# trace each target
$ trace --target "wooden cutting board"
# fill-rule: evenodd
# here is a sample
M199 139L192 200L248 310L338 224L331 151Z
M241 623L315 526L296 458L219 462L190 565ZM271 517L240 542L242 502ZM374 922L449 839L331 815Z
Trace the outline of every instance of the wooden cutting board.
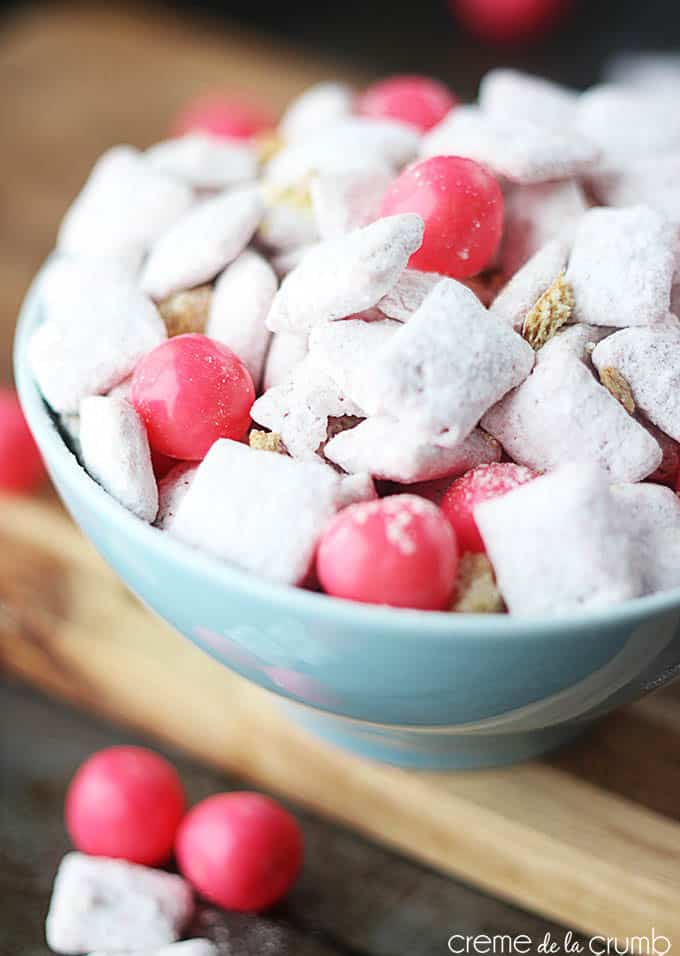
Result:
M124 588L53 500L0 500L0 666L94 712L128 723L165 742L170 742L214 766L235 773L353 827L382 842L511 901L585 932L626 939L655 932L680 940L680 693L671 687L608 719L587 739L552 760L502 770L459 773L409 772L351 757L318 742L287 722L270 695L224 670L143 608Z

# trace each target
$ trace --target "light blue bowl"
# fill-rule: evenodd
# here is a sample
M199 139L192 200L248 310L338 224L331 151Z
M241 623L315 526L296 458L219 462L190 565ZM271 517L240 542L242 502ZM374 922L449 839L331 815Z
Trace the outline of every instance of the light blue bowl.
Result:
M15 344L15 375L22 406L58 491L75 520L132 591L176 629L219 662L281 697L290 718L337 746L371 758L415 768L468 768L507 764L533 757L578 736L599 716L667 682L680 671L680 591L639 599L606 611L550 620L429 613L355 604L300 590L277 586L213 560L134 518L88 477L62 439L34 383L27 359L27 340L42 320L38 279L22 308Z

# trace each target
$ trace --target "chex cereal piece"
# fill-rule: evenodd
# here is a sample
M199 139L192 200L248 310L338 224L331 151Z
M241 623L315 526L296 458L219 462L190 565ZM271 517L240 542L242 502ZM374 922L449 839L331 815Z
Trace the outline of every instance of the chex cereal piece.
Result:
M286 276L274 301L267 322L272 331L301 333L312 329L315 325L344 318L372 307L393 287L414 251L420 247L424 228L422 218L413 214L401 214L380 219L365 227L334 240L327 240L310 249L296 268Z
M572 288L575 301L574 315L577 320L595 325L620 327L638 325L650 325L664 319L669 310L671 285L674 271L675 230L662 216L645 205L622 209L593 208L585 214L577 228L566 277Z
M364 396L370 401L374 391L371 381L371 372L378 353L391 339L401 327L401 323L391 320L365 321L361 319L348 319L342 322L330 323L314 328L309 337L309 361L323 370L352 401L361 407Z
M474 516L493 566L501 593L511 613L524 616L539 615L553 616L573 611L607 606L639 595L643 588L632 537L622 521L610 493L607 476L592 466L571 464L527 483L505 495L484 502L475 507Z
M328 422L330 417L362 416L362 411L341 389L327 373L308 358L295 368L287 382L269 389L255 401L251 411L252 420L279 434L287 450L294 458L314 460L320 447L327 440Z
M560 272L551 285L540 297L527 314L522 325L522 334L526 341L536 350L541 348L570 320L574 305L574 298L570 285L565 279L564 272Z
M106 396L91 396L82 401L80 407L80 431L79 435L82 460L89 474L113 497L126 508L143 520L150 522L155 519L158 509L158 492L152 464L146 430L134 407L126 399Z
M372 475L366 472L359 472L355 474L340 475L339 493L336 499L336 504L339 510L357 502L375 500L378 496Z
M437 436L438 443L452 448L469 434L485 412L507 392L519 384L529 375L534 363L534 351L511 327L492 316L469 289L454 280L446 279L438 283L419 309L377 354L374 363L367 367L362 384L362 406L367 414L393 415L396 409L403 424L421 434Z
M680 499L671 489L648 483L636 484L619 484L612 486L611 492L617 507L621 513L623 526L627 528L633 539L637 561L643 578L645 594L680 587Z
M217 280L211 302L209 318L205 329L206 334L231 348L246 365L257 388L261 378L270 335L265 321L278 287L276 275L267 261L253 250L245 250L230 264Z
M676 152L668 154L627 158L618 163L607 165L590 177L589 183L594 193L602 204L618 207L625 207L642 203L656 210L677 227L680 226L680 197L677 184L680 173L680 158Z
M564 328L555 335L542 347L538 350L535 361L540 362L558 353L565 352L588 364L593 350L598 342L612 334L613 330L607 328L578 323Z
M626 159L635 155L656 154L672 151L680 147L680 117L675 109L675 98L644 91L604 84L593 87L581 96L578 103L576 119L576 128L600 147L605 157Z
M267 183L275 185L288 185L303 182L311 173L346 172L352 170L382 167L397 170L414 158L418 150L419 138L417 132L407 125L395 121L351 117L323 128L299 141L286 146L274 156L266 168L265 177Z
M155 524L159 528L167 530L170 526L176 514L179 504L188 490L197 470L197 465L189 462L181 462L174 466L170 470L158 483L158 509Z
M158 310L165 324L168 337L190 333L204 333L208 318L212 295L212 285L206 284L194 288L176 292L158 303Z
M377 167L345 172L327 172L312 177L309 188L318 231L322 239L336 238L365 225L378 218L383 197L394 176L389 170L383 167Z
M605 366L600 369L599 375L602 385L615 397L630 415L634 414L636 410L636 406L629 383L626 380L616 368L609 366Z
M351 116L353 109L354 92L347 84L339 82L321 82L307 88L289 103L279 123L279 132L286 141L291 142L301 140L318 131Z
M278 453L285 453L285 448L279 433L256 429L252 429L249 433L249 446L256 450L263 450Z
M89 956L218 956L218 951L216 945L207 939L194 939L170 944L166 946L140 949L112 950L100 950L95 953L90 953Z
M568 178L585 174L595 166L599 155L596 147L586 138L571 130L543 126L531 121L489 116L474 106L457 106L445 119L423 138L420 156L455 155L472 159L486 166L494 173L516 183L535 183Z
M631 417L611 394L597 382L590 370L574 355L562 350L543 359L520 387L506 396L483 417L481 426L496 438L515 461L540 471L554 469L569 462L594 463L610 474L612 480L639 481L653 472L661 462L661 450L647 430Z
M320 238L313 209L309 185L306 181L300 184L282 187L264 187L265 211L258 232L258 239L271 250L278 253L291 252L314 243Z
M335 511L339 488L339 477L324 463L298 462L286 456L251 449L240 443L225 439L216 441L199 467L189 490L181 502L170 529L171 533L185 541L239 567L281 584L299 584L304 578L311 563L319 534Z
M126 271L109 264L57 260L45 274L41 288L46 320L35 332L30 342L29 353L33 373L45 398L54 410L64 413L78 413L81 398L105 393L129 376L140 358L166 338L166 328L153 303L142 293Z
M540 77L507 68L497 68L486 73L480 84L478 98L479 106L484 113L504 121L509 120L529 121L549 127L567 128L574 123L578 95L575 91Z
M527 315L541 297L550 287L567 265L570 248L569 242L561 239L554 239L532 256L501 290L492 302L489 310L490 314L518 331L522 328Z
M188 210L194 200L192 190L184 184L152 167L142 153L128 146L118 146L107 151L96 163L86 184L64 217L60 227L57 245L58 250L72 255L116 257L120 255L141 256L157 238Z
M269 348L266 359L263 378L263 386L265 391L271 387L283 384L289 377L294 368L301 363L308 353L308 341L306 335L298 335L291 333L274 333L271 337Z
M493 568L486 554L480 553L466 552L460 559L458 574L456 594L451 610L460 613L501 613L504 609L504 602L496 582Z
M193 897L188 883L179 876L127 862L70 852L63 858L56 876L46 924L46 939L50 948L61 954L77 954L108 947L115 950L137 947L159 947L177 940L193 914Z
M435 273L428 273L413 269L405 269L393 287L377 304L378 309L387 317L403 322L408 321L413 313L418 309L437 283L445 277Z
M153 247L142 272L141 281L142 289L155 300L162 300L174 292L193 287L210 280L245 248L258 226L263 209L259 191L253 187L243 187L225 192L200 202L160 237Z
M402 425L399 421L383 416L375 416L336 436L326 444L324 456L350 473L370 472L374 477L408 484L448 476L452 479L480 464L499 460L501 456L500 444L480 429L475 429L459 443L451 447L440 447L433 439Z
M524 186L513 186L505 191L504 234L500 257L500 266L503 274L509 279L536 253L554 238L570 239L580 218L587 211L588 206L581 186L572 179L558 182L542 183Z
M680 364L677 359L680 354L680 321L647 328L632 328L619 331L598 344L592 354L593 363L601 374L604 368L615 369L628 384L635 404L650 420L675 440L680 442Z
M244 141L229 140L199 133L193 133L153 145L144 155L153 168L179 179L195 189L220 190L255 179L257 172L257 157L255 149Z

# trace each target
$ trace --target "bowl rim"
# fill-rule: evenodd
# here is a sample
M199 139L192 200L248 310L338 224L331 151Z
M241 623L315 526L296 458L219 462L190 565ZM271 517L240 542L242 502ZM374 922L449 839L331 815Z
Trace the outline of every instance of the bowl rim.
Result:
M28 351L30 336L43 320L40 307L40 285L49 259L32 282L20 310L14 340L14 373L18 396L26 418L37 443L59 470L66 472L78 495L87 500L94 511L101 512L112 524L120 524L127 535L143 548L159 554L162 560L191 566L195 574L210 578L216 585L239 591L244 596L307 616L335 617L335 624L369 631L374 628L392 630L396 636L413 636L414 627L420 629L430 638L455 639L463 637L498 638L537 638L549 631L559 633L569 630L595 629L638 620L680 608L680 588L631 599L612 606L553 616L514 616L510 614L470 614L417 610L359 603L292 586L277 584L221 561L146 523L128 511L91 478L68 447L51 416L31 372Z

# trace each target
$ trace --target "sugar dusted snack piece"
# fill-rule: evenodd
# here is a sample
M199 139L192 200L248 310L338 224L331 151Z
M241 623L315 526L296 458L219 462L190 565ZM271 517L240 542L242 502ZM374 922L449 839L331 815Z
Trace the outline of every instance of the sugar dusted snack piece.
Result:
M340 478L324 463L298 462L286 456L251 449L240 443L222 439L214 444L199 467L189 490L181 502L170 529L173 535L219 558L280 584L300 584L310 567L319 534L336 509Z
M503 496L481 503L475 510L475 517L493 566L501 593L511 613L523 616L544 615L549 616L611 605L639 595L643 588L633 541L612 499L607 477L596 468L571 464L526 484Z
M490 306L489 314L520 331L527 315L541 297L565 268L568 261L570 246L566 240L556 239L548 243L530 258L526 264L520 269L500 291Z
M537 351L536 361L540 362L558 353L567 353L584 362L589 362L591 354L597 343L612 333L611 329L578 323L566 327L559 331Z
M276 153L266 168L265 179L267 183L275 185L288 185L303 182L311 173L345 172L361 169L374 169L381 166L395 171L416 157L420 137L413 129L400 122L352 117L325 127L297 142L292 143Z
M362 411L341 389L327 373L308 358L295 368L285 383L269 389L255 401L251 411L252 420L279 434L287 450L294 458L314 460L321 446L327 439L329 418L348 416L362 416Z
M279 278L283 278L300 264L306 253L316 245L316 242L308 245L302 246L283 252L273 253L270 257L270 262L276 273Z
M168 337L190 333L203 333L208 319L212 294L212 286L207 284L174 293L162 301L158 303L158 310L166 326Z
M575 180L569 180L511 187L505 191L504 235L500 256L500 268L506 277L512 277L526 262L549 242L557 238L570 240L578 222L588 207L582 188Z
M457 106L442 122L423 138L420 156L427 157L443 155L466 157L488 167L492 172L513 182L528 184L568 178L585 174L595 166L599 153L590 141L571 130L543 126L531 121L489 116L475 106Z
M257 156L254 148L245 141L230 140L199 133L191 133L178 138L158 143L147 150L145 156L148 162L154 169L185 182L194 189L219 190L255 179L257 171Z
M189 488L197 470L197 465L190 462L181 462L172 467L168 473L158 482L158 509L155 524L159 528L167 530L174 519L179 505Z
M643 577L645 594L680 587L680 499L671 489L648 483L637 484L621 484L612 486L612 495L621 515L623 526L627 528L633 540L637 558L637 563Z
M677 53L645 52L627 52L608 57L604 72L607 82L653 92L668 91L675 94L680 90L680 57Z
M605 166L590 177L589 183L593 192L602 204L617 207L625 207L642 203L651 207L673 223L676 227L680 226L680 196L677 185L680 174L680 158L677 151L667 154L623 158L619 161Z
M282 442L281 437L277 432L273 432L256 429L252 429L249 433L249 446L256 450L261 450L270 451L276 453L285 453L285 447Z
M205 329L206 334L231 348L246 365L256 386L260 382L270 336L265 321L278 286L276 275L267 261L253 250L245 250L234 262L230 264L217 280L211 302L209 318Z
M389 170L381 166L374 169L369 168L346 172L329 172L313 176L310 182L310 193L318 230L322 239L336 238L368 224L378 218L382 199L394 176Z
M576 128L600 147L606 158L627 160L635 155L658 154L675 150L680 146L680 117L674 108L675 99L649 91L641 91L606 84L590 88L579 98L576 120Z
M578 94L574 91L545 79L508 68L498 68L487 72L480 82L478 104L484 113L504 121L510 120L529 121L548 127L566 128L574 124Z
M307 336L303 334L299 335L291 333L274 333L271 338L264 369L263 385L265 390L284 383L289 377L294 368L306 357L308 350Z
M342 319L374 306L393 286L406 266L410 255L422 244L423 220L414 214L403 214L384 218L340 238L323 242L307 252L299 265L286 276L274 300L267 323L271 331L303 333L324 322Z
M493 568L486 554L468 552L462 555L459 565L456 594L451 610L458 613L501 613L504 609L504 602L496 583Z
M413 269L405 269L391 290L378 302L377 307L386 317L403 322L408 321L413 313L417 311L436 284L445 277L435 273L424 272Z
M664 319L669 309L676 243L675 230L662 216L645 205L622 209L593 208L584 215L577 229L566 275L575 296L575 319L594 325L620 327L638 325L651 325Z
M353 110L354 93L349 85L339 82L322 82L307 88L288 105L279 124L279 130L285 141L292 142L302 140L324 128L350 117Z
M593 362L601 374L604 369L615 369L629 386L636 406L657 426L676 441L680 441L680 345L680 321L647 328L632 328L621 330L598 344L592 354Z
M45 398L54 410L63 413L77 413L82 399L91 395L106 393L130 375L139 359L166 338L166 329L153 303L142 293L126 271L109 264L58 260L46 271L41 287L46 320L33 335L28 349L33 373Z
M570 462L595 463L609 474L612 480L639 481L651 474L661 462L661 449L647 430L628 414L615 398L596 380L592 373L579 359L565 351L560 351L539 362L531 376L517 389L510 393L482 418L482 427L492 434L515 461L540 471L553 469Z
M438 283L419 309L379 352L371 366L367 367L362 384L362 404L366 413L391 415L398 411L399 418L405 426L421 434L437 436L438 443L452 448L469 434L485 412L507 392L519 384L529 375L534 363L534 353L530 346L507 325L489 314L470 290L454 280L447 279Z
M150 522L155 519L158 509L158 491L151 461L149 445L145 428L136 411L126 399L103 396L93 396L84 399L80 406L80 429L79 436L82 460L88 472L108 493L127 509L145 521Z
M283 187L264 187L265 211L258 232L258 239L273 252L281 254L291 252L318 242L319 233L312 205L309 183L305 182Z
M108 947L114 949L161 947L178 939L193 913L193 897L188 883L179 876L127 862L70 852L63 858L56 876L46 924L46 939L50 948L61 954L78 954Z
M137 948L123 950L99 950L88 955L90 956L218 956L218 951L216 945L207 939L194 939L170 944L166 946L141 949Z
M403 426L399 421L383 416L375 416L337 435L325 446L324 455L349 473L369 472L375 477L407 484L446 477L453 478L480 464L499 460L501 455L500 444L480 429L475 429L457 445L445 448L435 443L435 439L421 434Z
M352 504L364 501L375 500L378 496L377 491L372 476L366 472L359 472L355 474L340 475L339 493L336 502L338 509L346 507Z
M195 286L212 279L245 248L255 231L262 215L262 202L258 189L244 186L204 200L174 224L154 245L144 267L141 278L142 290L155 299L161 300L175 292Z
M193 201L193 193L189 187L151 166L142 153L128 146L117 146L105 152L95 165L86 184L64 217L59 231L57 249L72 255L113 257L141 256L157 238L188 210Z
M527 314L522 325L522 334L526 341L536 350L542 348L556 334L564 327L571 317L574 305L573 293L569 284L565 279L564 272L560 272L550 286L539 298Z

